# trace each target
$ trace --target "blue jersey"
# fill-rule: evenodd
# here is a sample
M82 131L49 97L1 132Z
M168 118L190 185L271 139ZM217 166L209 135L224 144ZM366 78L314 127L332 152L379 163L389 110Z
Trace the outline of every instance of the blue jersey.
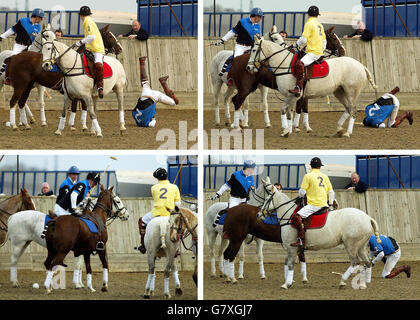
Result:
M25 17L27 18L21 18L16 25L12 26L12 30L16 33L16 36L15 41L18 43L29 46L34 40L35 36L41 32L41 25L39 24L32 24L32 23L29 17Z
M230 192L231 196L241 198L248 198L248 193L249 195L250 188L254 186L254 180L252 176L246 176L242 170L234 172L231 176L231 178L225 183L230 187L231 191Z
M375 256L379 254L379 253L383 251L385 255L386 256L387 256L394 253L395 252L397 248L396 249L397 244L395 242L395 247L391 238L383 235L380 235L381 244L378 244L374 235L372 235L369 240L369 246L371 251L374 252Z
M394 108L394 105L380 105L375 103L370 105L366 106L365 111L366 116L365 121L367 126L377 127L388 118L391 114Z
M154 117L156 113L156 104L152 99L148 99L141 102L144 105L146 102L145 108L140 108L140 101L138 104L132 111L132 115L137 125L137 126L144 127L148 127L148 126L150 122ZM148 103L147 100L151 100Z
M254 24L252 22L250 18L248 17L249 18L244 18L239 21L238 23L232 30L237 36L237 43L249 46L253 45L254 41L254 36L257 34L261 35L261 27L258 23Z
M67 177L62 183L59 188L59 193L56 200L56 203L58 203L73 187L75 185L70 178L71 177Z

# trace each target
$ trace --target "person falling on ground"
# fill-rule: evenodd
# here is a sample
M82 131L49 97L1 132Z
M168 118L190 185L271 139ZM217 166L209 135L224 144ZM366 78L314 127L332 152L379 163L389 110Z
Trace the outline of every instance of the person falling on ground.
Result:
M400 104L398 99L395 95L400 91L399 87L395 87L393 90L385 94L373 103L365 107L365 113L366 117L363 119L363 123L365 126L379 128L395 128L399 126L403 120L407 119L411 126L413 122L413 113L410 111L405 112L402 116L397 116ZM383 122L388 118L387 125Z
M244 18L239 21L236 26L217 42L214 44L217 46L221 46L227 41L237 36L236 41L233 58L240 56L250 50L254 43L254 36L257 34L261 35L261 27L258 23L262 21L263 13L260 8L253 8L250 13L250 17ZM231 72L232 68L229 68L227 79L228 77L227 85L232 87L233 83L233 79L231 77ZM222 69L220 76L221 76L225 73L228 66L234 60L228 59Z
M153 174L153 177L157 179L158 183L154 185L151 189L152 195L154 202L152 211L146 214L138 220L139 231L141 239L141 245L133 249L140 251L142 254L146 253L146 249L144 241L147 225L153 218L160 216L169 218L171 209L172 210L176 207L174 206L180 207L181 203L181 199L179 190L177 185L173 184L168 181L168 175L167 171L163 168L157 168Z
M79 11L79 15L83 23L85 38L75 43L75 45L80 47L84 44L87 51L89 51L93 54L94 58L95 68L95 79L99 98L103 98L104 75L103 66L103 59L105 52L105 50L101 34L96 24L91 17L92 13L90 8L87 6L82 6Z
M299 197L307 197L307 205L303 206L292 218L290 222L296 227L298 234L298 241L290 245L297 246L305 247L305 230L302 218L307 218L324 207L328 207L328 199L330 204L334 204L335 195L329 177L320 171L321 166L323 166L320 158L314 157L310 163L312 170L304 176L299 192Z
M156 103L161 102L168 105L173 106L177 105L179 101L175 94L169 87L167 83L168 76L161 77L159 80L164 90L165 94L162 93L156 90L152 90L150 86L145 68L145 63L146 57L140 57L140 76L142 88L141 96L138 100L137 104L132 111L132 115L137 125L141 127L155 127L156 123L155 115L156 113Z
M291 46L295 48L306 45L306 53L302 59L296 62L295 69L296 85L294 89L289 90L290 93L295 94L296 97L299 97L303 88L304 74L304 68L316 61L322 56L327 44L325 33L322 24L318 22L319 10L317 6L311 6L308 10L308 20L305 24L303 33L296 43Z

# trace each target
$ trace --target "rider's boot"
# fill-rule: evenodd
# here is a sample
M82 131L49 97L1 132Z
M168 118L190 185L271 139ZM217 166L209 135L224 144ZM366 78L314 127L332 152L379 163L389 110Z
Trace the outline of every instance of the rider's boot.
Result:
M143 56L139 58L140 68L140 77L141 83L148 81L148 78L145 65L146 58L147 57Z
M412 125L413 121L413 113L409 111L407 111L402 115L397 117L392 127L395 128L399 126L403 120L407 119L408 120L410 125Z
M410 278L411 276L411 267L407 265L404 265L393 269L391 272L386 278L391 279L395 277L402 272L405 272L407 277Z
M293 243L290 245L296 247L301 246L303 249L305 245L305 232L304 225L302 219L302 218L298 213L294 214L291 220L292 225L293 225L296 227L298 234L299 239L294 243Z
M159 82L160 82L164 90L165 94L173 99L177 105L179 104L179 100L178 99L174 93L169 87L167 83L167 79L170 77L168 75L160 78L159 77Z
M96 81L98 93L99 98L101 98L102 99L104 95L103 93L104 77L103 64L99 62L97 62L95 63L96 75Z
M295 94L296 97L299 97L301 93L302 87L303 89L304 71L304 65L300 60L298 61L297 61L295 65L295 69L296 85L294 89L288 91L291 93Z
M146 248L144 242L145 233L146 229L146 224L145 226L143 222L141 217L138 221L139 233L140 233L141 241L141 245L137 247L134 248L134 249L139 251L143 254L146 253Z

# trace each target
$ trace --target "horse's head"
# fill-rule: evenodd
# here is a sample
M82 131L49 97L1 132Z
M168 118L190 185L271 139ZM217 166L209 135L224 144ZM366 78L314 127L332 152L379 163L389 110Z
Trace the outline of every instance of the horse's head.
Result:
M263 40L257 33L254 37L254 44L252 48L251 47L250 57L246 68L248 72L254 73L258 72L258 70L260 66L260 57L262 48L261 48L263 41Z
M334 28L334 26L333 26L328 29L325 32L327 43L326 49L328 49L333 54L339 56L337 57L345 56L346 52L346 51L341 41L337 35L333 32Z
M96 205L97 206L105 210L107 214L107 218L119 218L124 221L129 219L129 215L128 210L126 209L121 200L118 196L114 195L113 190L114 187L112 186L108 189L104 188L102 184L100 186L101 193L100 191Z
M40 36L41 34L40 44L41 52L43 56L43 61L42 68L46 71L50 71L53 67L56 61L56 57L58 53L57 49L54 44L54 42L56 39L55 33L48 29L44 29L46 30L41 31Z
M278 31L276 26L274 24L270 31L268 35L269 35L269 40L280 45L283 45L285 42L283 38L279 32Z
M114 53L117 55L121 53L123 49L121 44L120 43L112 32L108 30L110 25L109 24L99 30L100 31L103 41L105 49L109 52Z
M186 208L182 208L175 206L174 210L171 211L171 217L170 238L172 242L178 241L183 237L185 232L188 230L193 236L197 234L197 230L196 229L198 224L197 217L193 212Z
M22 210L19 211L28 210L35 210L35 206L29 194L25 188L22 188L20 194L22 198Z
M274 185L271 184L266 186L273 194L269 197L268 197L262 208L263 215L273 212L277 212L277 216L279 217L288 212L293 213L289 211L295 206L294 201L291 201L289 197L285 194L277 189Z
M254 192L251 191L250 196L250 201L248 201L249 204L254 205L258 207L261 207L265 202L268 197L272 194L271 190L272 189L268 186L272 184L269 177L266 177L266 179L261 178L262 182Z

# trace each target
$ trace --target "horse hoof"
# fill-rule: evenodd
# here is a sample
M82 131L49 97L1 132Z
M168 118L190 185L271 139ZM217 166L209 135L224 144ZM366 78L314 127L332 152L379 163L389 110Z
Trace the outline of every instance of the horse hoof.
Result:
M89 130L87 126L85 125L83 125L82 130L82 132L88 132Z
M32 124L36 124L36 121L34 117L30 118L30 119L29 123Z
M101 290L103 292L108 292L108 287L107 286L103 286Z
M350 134L348 132L344 132L346 133L342 134L342 137L345 137L350 138Z
M148 294L144 294L143 298L146 299L150 299L150 295Z
M177 296L181 296L183 293L182 289L179 287L180 288L176 288L175 291L175 295Z
M20 122L18 124L19 128L21 126L23 126L23 124L24 123Z
M103 138L103 137L102 133L98 133L97 136L99 138Z
M96 290L92 287L87 288L90 289L91 292L96 292Z
M126 134L126 129L124 128L125 129L120 129L120 135L123 136Z
M308 284L308 280L309 279L306 278L302 279L302 283L306 284L307 282Z
M294 132L301 132L301 129L298 127L296 127L292 128L296 131Z
M342 289L346 287L346 283L343 281L341 281L339 285L339 288Z
M365 285L361 285L360 284L359 289L363 290L367 289L367 286Z
M26 130L31 130L32 129L30 125L28 124L26 124L23 129Z
M261 280L265 280L266 278L266 276L265 275L261 275L260 278Z
M58 130L54 132L55 135L60 136L62 135L61 130Z
M16 279L16 281L12 283L12 287L15 288L21 287L20 286L20 285L18 281Z
M42 128L43 127L47 126L47 121L46 123L45 121L41 123Z
M292 286L290 285L289 285L285 283L285 284L282 285L281 288L287 290Z
M17 131L18 129L18 127L14 124L12 127L13 132L14 131Z
M237 284L238 282L239 281L235 278L234 277L231 281L232 284Z
M338 127L336 133L337 135L341 137L343 135L344 131L345 130L341 127Z
M284 130L281 134L281 137L288 138L288 137L290 133L288 130Z
M226 120L225 123L226 128L227 127L231 125L231 121L230 120Z
M209 276L213 279L217 278L216 277L216 275L217 274L213 273Z
M243 275L239 275L238 278L239 279L244 279L244 276Z
M220 122L216 122L215 125L215 127L220 128L221 127Z
M313 130L309 127L307 127L306 130L307 133L311 133Z
M76 131L76 127L74 126L70 126L70 130L72 131Z
M271 124L269 123L268 123L264 126L267 128L271 128Z

